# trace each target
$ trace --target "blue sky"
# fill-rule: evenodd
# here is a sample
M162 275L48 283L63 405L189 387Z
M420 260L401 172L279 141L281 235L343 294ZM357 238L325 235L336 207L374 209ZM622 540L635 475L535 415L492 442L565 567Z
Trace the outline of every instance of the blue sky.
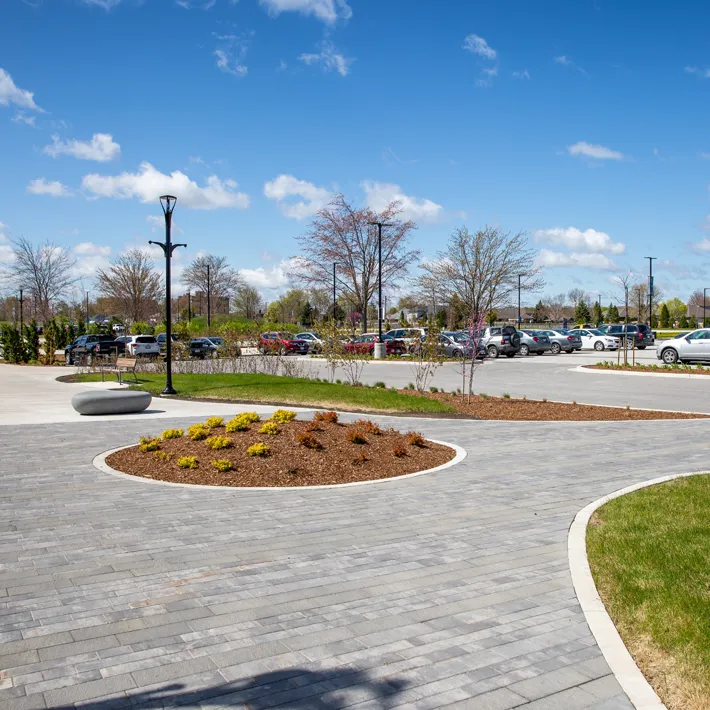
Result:
M286 286L287 261L297 250L293 239L333 191L342 191L355 202L377 206L398 195L419 227L414 240L428 258L444 245L452 229L464 223L472 229L488 224L529 232L545 272L547 294L578 287L606 295L616 274L648 272L645 256L656 256L657 283L668 294L686 298L692 290L710 285L710 210L708 187L710 173L708 3L627 0L471 2L411 0L5 0L0 28L0 258L8 254L8 238L21 235L37 241L48 238L73 249L86 288L96 268L127 248L158 238L159 194L169 190L180 197L174 219L190 249L181 254L176 272L200 250L227 256L270 299Z

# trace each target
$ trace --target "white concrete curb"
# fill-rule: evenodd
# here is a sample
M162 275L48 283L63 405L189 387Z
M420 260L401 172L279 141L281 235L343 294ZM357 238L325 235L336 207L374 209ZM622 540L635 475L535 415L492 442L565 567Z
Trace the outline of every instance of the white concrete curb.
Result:
M192 489L235 492L242 491L255 491L264 492L317 490L328 489L337 489L396 481L432 473L446 469L462 461L467 455L466 450L459 446L448 442L443 442L432 439L426 440L454 449L456 454L453 459L439 466L429 469L408 474L379 479L339 484L308 486L281 486L257 487L219 486L196 484L186 484L145 478L125 473L112 468L105 462L108 456L118 451L135 446L134 444L109 450L97 455L93 460L93 466L102 471L135 482Z
M616 370L611 370L595 369L591 366L584 366L580 365L575 368L570 368L570 371L578 372L582 372L594 374L634 376L647 377L654 377L658 378L663 377L678 379L706 379L710 382L710 376L706 375L696 375L677 372L677 374L661 372L639 372Z
M568 557L571 574L576 594L589 626L613 674L637 710L667 710L636 664L623 642L599 595L592 576L586 550L586 532L589 521L594 511L609 501L637 490L683 477L697 475L708 472L693 472L684 474L665 476L623 488L596 500L578 512L569 530L568 543Z

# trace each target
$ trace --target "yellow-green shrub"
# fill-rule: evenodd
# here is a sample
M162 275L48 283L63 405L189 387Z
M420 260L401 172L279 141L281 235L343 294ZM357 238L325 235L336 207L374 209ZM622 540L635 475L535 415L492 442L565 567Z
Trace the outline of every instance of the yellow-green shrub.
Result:
M273 421L279 423L286 423L291 421L296 418L296 412L282 409L279 409L274 412L270 418Z
M184 429L168 429L163 431L161 437L164 440L175 439L183 437L184 433Z
M227 422L226 427L226 433L233 433L239 431L244 431L249 429L249 422L244 419L240 415Z
M267 421L260 427L259 433L269 435L276 435L280 433L280 430L276 423L271 421Z
M211 461L211 465L216 469L221 472L227 472L233 469L232 462L227 459L219 459Z
M197 424L188 428L188 434L190 439L194 441L203 440L207 438L211 433L209 428L204 424Z
M153 457L157 460L167 462L172 459L173 454L158 450L153 452Z
M224 436L211 436L205 440L205 444L210 448L214 450L224 449L232 447L232 441L228 437Z
M177 459L177 464L179 468L184 469L194 469L198 468L198 460L196 456L182 456Z
M260 415L255 412L245 412L238 415L237 416L242 418L249 423L257 422L261 419Z
M207 427L212 428L217 428L223 426L224 421L222 417L209 417L205 423Z
M143 437L140 441L141 441L139 448L141 452L152 452L156 451L160 449L160 440L157 438L147 438Z
M268 456L270 452L269 447L265 444L261 443L257 443L250 446L247 450L247 454L250 456Z

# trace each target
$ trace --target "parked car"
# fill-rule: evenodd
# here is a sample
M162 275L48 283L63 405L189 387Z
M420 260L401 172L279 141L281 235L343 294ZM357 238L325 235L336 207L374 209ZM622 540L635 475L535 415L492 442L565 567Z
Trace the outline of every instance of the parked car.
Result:
M567 332L570 335L578 335L582 342L582 349L592 349L596 351L602 351L606 349L615 350L619 348L619 340L614 337L608 336L596 329L573 329Z
M427 329L419 327L408 328L402 328L392 329L383 334L397 340L404 342L409 352L413 352L416 346L426 337Z
M240 357L242 353L241 348L237 343L233 341L228 343L222 336L205 336L208 341L216 347L217 357Z
M122 336L116 339L116 342L122 341L125 345L125 354L132 357L142 357L155 358L160 356L160 347L155 337L151 335L134 335L130 336Z
M296 339L302 340L306 341L309 347L309 352L314 353L318 353L322 351L324 342L320 335L315 332L305 332L295 335Z
M72 366L78 362L89 362L97 357L115 355L122 355L125 351L125 344L115 339L113 335L109 334L94 334L79 336L71 343L65 347L65 363Z
M374 333L365 333L356 338L353 342L344 344L346 352L372 355L374 352L374 347L375 343L380 342L378 334ZM404 355L407 351L407 345L402 341L394 338L388 334L383 334L382 339L386 346L386 355Z
M442 331L438 337L438 349L440 354L448 358L459 359L463 358L470 359L473 349L473 344L470 338L466 333L459 332ZM487 355L485 347L479 342L477 352L477 358L485 358ZM420 340L411 350L412 354L417 354L424 341Z
M261 334L258 350L264 354L282 354L284 355L293 353L305 355L309 350L309 345L307 341L299 339L286 332L269 332Z
M532 353L542 355L543 353L551 351L551 342L550 338L539 331L531 330L519 330L520 340L520 344L519 355L526 356Z
M165 354L166 350L167 340L167 335L165 332L161 332L156 336L156 340L160 348L161 353ZM173 345L178 342L177 336L173 333L171 333L171 341Z
M616 324L603 326L599 330L606 335L618 338L622 343L626 338L627 347L635 347L642 350L649 346L653 346L655 342L654 336L650 326L643 324Z
M191 339L188 344L188 351L190 356L200 359L204 359L207 357L214 358L218 357L218 348L211 340L205 337Z
M672 339L660 341L656 349L657 358L661 360L666 364L672 364L679 362L706 361L710 360L710 329L699 329L688 333L679 335Z
M559 354L562 350L568 353L582 349L582 342L580 336L576 334L572 334L568 331L563 329L557 329L553 330L541 330L540 333L547 336L550 340L551 345L549 350L554 354Z
M519 332L512 326L490 326L485 328L482 332L479 340L485 347L489 358L496 359L501 353L511 358L515 356L520 349L521 340Z

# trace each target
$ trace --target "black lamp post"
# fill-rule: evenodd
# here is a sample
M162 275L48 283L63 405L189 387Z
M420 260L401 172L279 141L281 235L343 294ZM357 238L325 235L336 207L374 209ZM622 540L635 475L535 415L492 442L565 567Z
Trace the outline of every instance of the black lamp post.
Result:
M517 321L518 329L520 329L522 319L521 316L521 279L524 274L518 274L518 308Z
M652 261L658 259L655 257L644 257L649 260L649 327L653 328L653 322L652 318L653 314L653 303L654 285L653 280ZM639 315L639 322L640 320L640 313Z
M149 241L149 244L154 244L161 247L165 255L166 261L166 374L166 385L162 393L164 395L175 395L176 392L172 385L172 315L171 292L171 260L174 250L178 247L186 247L186 244L171 244L171 229L172 215L178 198L168 195L160 196L160 201L164 214L166 231L165 242Z
M378 227L378 342L382 344L382 228L395 226L393 224L378 222L380 221L374 221L367 224Z
M706 327L706 294L709 289L710 291L710 288L704 288L703 291L703 327Z

